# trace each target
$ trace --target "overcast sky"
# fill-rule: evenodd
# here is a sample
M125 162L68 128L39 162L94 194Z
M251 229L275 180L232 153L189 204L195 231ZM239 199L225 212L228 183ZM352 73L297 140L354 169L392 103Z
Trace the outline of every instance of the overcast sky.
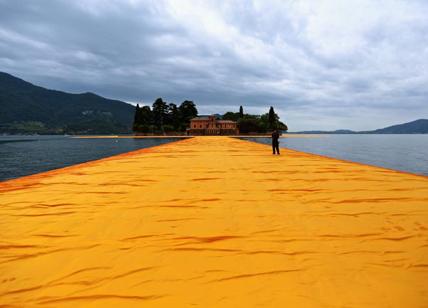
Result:
M0 0L0 71L4 71L41 86L75 93L90 91L111 98L150 105L158 97L178 104L187 98L196 102L200 113L221 113L229 110L237 111L241 104L248 113L266 112L271 105L292 130L335 129L346 128L358 130L372 129L428 117L428 1L424 0L254 0L204 1L121 0Z

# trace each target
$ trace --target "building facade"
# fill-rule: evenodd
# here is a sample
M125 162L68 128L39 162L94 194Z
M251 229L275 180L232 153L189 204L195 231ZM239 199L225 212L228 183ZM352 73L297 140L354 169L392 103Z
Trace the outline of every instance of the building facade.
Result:
M186 130L189 135L237 135L239 132L237 122L229 120L219 120L213 115L205 117L198 117L191 119L190 123L190 127Z

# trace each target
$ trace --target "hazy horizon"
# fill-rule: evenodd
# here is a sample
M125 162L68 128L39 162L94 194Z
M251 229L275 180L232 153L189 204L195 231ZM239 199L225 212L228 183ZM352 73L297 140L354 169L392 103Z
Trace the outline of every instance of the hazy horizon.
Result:
M252 1L236 0L225 2L212 1L96 0L77 1L51 0L40 2L25 0L19 2L0 0L0 70L39 86L73 93L92 92L105 97L135 103L151 105L157 97L178 104L187 99L194 100L201 114L237 111L241 104L247 113L265 113L272 105L291 131L349 129L358 131L375 129L428 117L428 20L425 15L428 10L428 2L420 0L346 1Z

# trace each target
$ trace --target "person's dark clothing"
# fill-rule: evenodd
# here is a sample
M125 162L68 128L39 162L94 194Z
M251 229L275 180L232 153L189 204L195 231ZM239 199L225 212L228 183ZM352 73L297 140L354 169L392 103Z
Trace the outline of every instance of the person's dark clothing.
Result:
M275 132L272 133L272 146L273 154L280 154L279 149L279 133L275 131Z

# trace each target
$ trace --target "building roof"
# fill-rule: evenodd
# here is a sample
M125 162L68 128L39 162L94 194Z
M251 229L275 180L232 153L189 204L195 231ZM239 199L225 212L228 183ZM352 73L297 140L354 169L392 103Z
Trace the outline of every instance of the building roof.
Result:
M201 116L190 119L190 121L207 121L211 118L208 118L216 115L207 116L203 115L205 116ZM216 122L219 123L236 123L236 121L228 120L221 120L216 118Z
M210 119L207 117L194 117L196 118L192 118L191 121L206 121Z
M189 121L207 121L209 120L209 116L199 116L197 117L193 118ZM221 120L216 118L216 122L219 123L237 123L236 121L228 120Z

